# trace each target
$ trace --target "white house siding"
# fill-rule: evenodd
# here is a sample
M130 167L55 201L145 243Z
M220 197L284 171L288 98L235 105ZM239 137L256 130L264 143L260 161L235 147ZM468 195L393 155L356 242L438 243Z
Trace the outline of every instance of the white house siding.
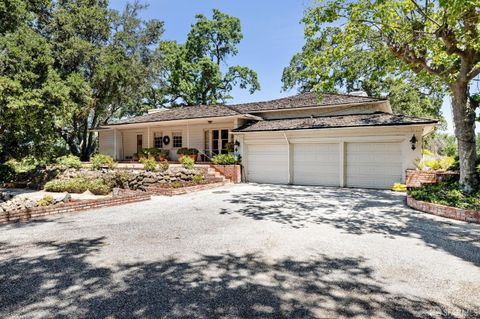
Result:
M269 178L279 183L308 184L316 184L328 186L365 187L376 188L389 188L393 182L405 182L405 169L414 168L416 159L421 158L421 150L423 129L419 127L400 127L380 127L341 129L331 129L276 132L264 132L241 134L236 137L245 144L242 149L246 174L249 181L259 182L248 165L251 165L250 154L251 145L263 145L284 144L286 153L279 156L282 161L285 156L291 160L285 168L288 172L288 182L280 182L285 180L283 170L279 180L273 177ZM318 156L318 163L310 163L306 160L304 164L309 166L301 169L295 161L295 146L299 145L297 149L305 149L305 144L311 144L311 150L327 149L330 153L338 149L338 160L332 153L327 156ZM372 179L362 180L361 171L370 169L368 165L362 167L362 157L358 154L354 154L354 149L361 150L370 150L375 151L376 161L376 167L372 171ZM324 183L306 178L308 170L312 171L311 176L326 174ZM412 150L410 140L414 133L418 140L416 149ZM338 185L335 181L335 174L332 169L338 169ZM276 162L277 158L263 159L264 162ZM325 172L316 172L320 166ZM302 175L296 177L295 172ZM255 164L254 170L258 170Z
M121 158L122 154L121 138L121 134L119 131L109 130L103 130L98 133L99 149L99 153L109 155L116 159ZM117 137L116 142L114 136L115 132ZM115 152L115 145L116 143L116 155Z
M354 114L365 114L372 113L380 111L388 113L392 113L388 102L383 103L370 104L366 104L351 106L337 106L334 108L330 108L318 107L309 109L287 110L275 111L255 114L267 119L297 118L298 117L323 116L339 115Z

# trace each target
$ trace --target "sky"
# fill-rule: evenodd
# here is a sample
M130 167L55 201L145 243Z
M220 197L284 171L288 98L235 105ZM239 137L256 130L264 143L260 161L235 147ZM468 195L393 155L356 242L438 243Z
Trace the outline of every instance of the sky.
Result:
M230 65L238 64L256 70L262 90L250 94L247 90L235 89L232 93L233 98L228 104L268 100L296 94L297 90L283 91L281 79L283 69L288 65L293 55L301 50L304 42L303 26L300 22L311 1L306 0L168 0L140 0L150 6L140 14L145 19L157 19L165 22L165 32L162 40L175 40L183 44L192 25L195 21L195 15L200 13L210 17L214 8L240 19L244 38L238 47L239 53L226 62ZM446 97L442 107L442 111L448 123L448 132L453 134L453 125L450 102L450 98ZM119 10L123 9L128 0L110 0L110 7Z

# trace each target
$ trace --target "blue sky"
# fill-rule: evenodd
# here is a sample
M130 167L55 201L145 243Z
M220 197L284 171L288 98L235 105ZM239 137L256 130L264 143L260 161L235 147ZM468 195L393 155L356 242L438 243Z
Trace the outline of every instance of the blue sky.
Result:
M238 103L265 100L296 94L295 90L284 92L280 89L282 85L281 78L283 68L288 65L291 58L296 52L300 51L304 43L303 27L300 21L305 10L312 1L306 0L212 0L142 0L142 3L150 4L148 8L142 12L142 17L146 19L158 19L165 22L164 40L176 40L180 42L184 42L192 24L195 20L195 15L199 13L210 16L214 8L231 15L238 17L241 21L244 38L238 47L239 51L238 55L227 60L227 64L237 64L249 67L257 72L261 86L261 90L251 95L245 90L236 89L232 92L233 100L228 103ZM452 117L450 107L450 98L445 99L442 109L448 123L448 132L453 133ZM132 1L122 0L111 0L111 7L118 10L122 10L126 3Z

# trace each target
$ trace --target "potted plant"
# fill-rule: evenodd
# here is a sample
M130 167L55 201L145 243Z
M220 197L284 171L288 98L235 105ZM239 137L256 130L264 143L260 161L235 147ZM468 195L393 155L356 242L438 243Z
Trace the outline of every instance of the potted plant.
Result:
M199 150L194 148L179 148L177 151L177 155L179 155L179 159L185 156L187 156L191 158L195 161L197 160L197 155L198 157Z
M157 149L157 151L155 157L156 160L161 162L166 161L168 160L169 150L163 149Z

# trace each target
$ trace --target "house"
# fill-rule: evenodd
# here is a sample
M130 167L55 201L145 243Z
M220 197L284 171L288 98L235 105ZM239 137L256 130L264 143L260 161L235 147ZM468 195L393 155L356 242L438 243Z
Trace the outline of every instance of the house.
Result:
M200 150L201 158L206 159L214 154L225 153L227 142L234 142L241 157L246 181L264 183L376 188L383 189L390 188L394 182L405 182L405 169L415 168L415 161L420 158L423 138L433 131L438 121L393 114L388 100L352 95L304 93L296 96L261 102L232 105L212 105L192 106L155 110L144 115L115 121L98 129L100 153L109 154L118 160L132 160L135 152L147 147L157 147L170 150L170 159L176 160L176 150L181 147L196 148Z

